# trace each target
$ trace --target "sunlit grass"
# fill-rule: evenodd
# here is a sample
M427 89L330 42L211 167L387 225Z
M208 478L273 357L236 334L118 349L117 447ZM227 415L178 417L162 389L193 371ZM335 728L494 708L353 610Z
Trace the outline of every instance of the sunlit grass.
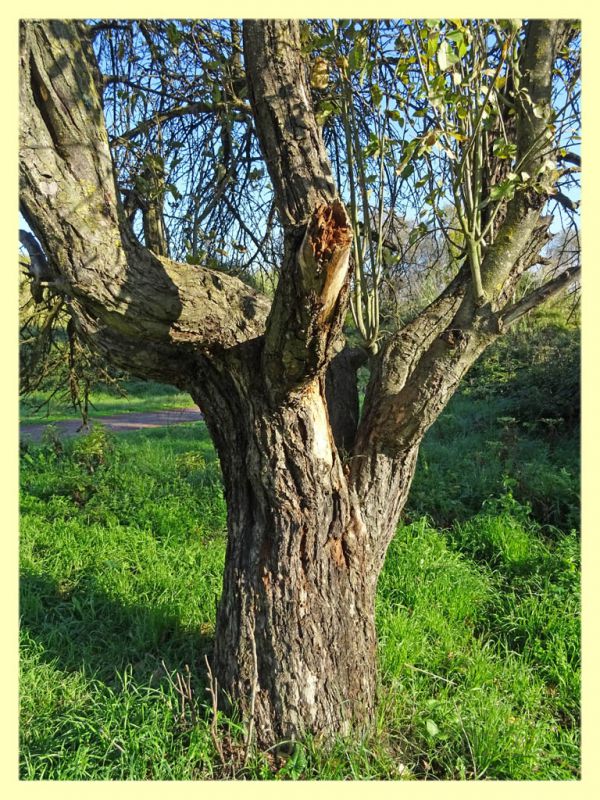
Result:
M98 388L91 394L89 414L92 418L96 417L130 413L138 413L192 407L196 405L188 394L169 386L152 382L129 380L121 384L124 397L111 387ZM39 391L22 398L20 402L20 424L30 424L42 422L53 422L61 420L78 418L78 413L62 392L51 398L51 392Z
M204 656L211 650L225 548L225 507L216 458L203 423L115 437L103 463L92 471L73 443L28 448L22 457L21 600L22 636L21 689L21 776L26 779L192 779L225 777L331 779L571 779L579 777L579 704L578 541L574 532L541 526L512 494L510 481L474 514L464 507L455 524L443 531L423 517L401 527L389 551L376 602L380 645L379 706L376 730L368 738L343 740L326 752L317 742L306 741L286 760L252 752L245 767L233 754L223 766L213 740ZM459 506L461 487L452 480L463 473L471 452L454 450L454 456L436 469L440 483L433 512ZM240 726L221 717L217 730L232 754L243 752L244 733ZM190 669L193 703L182 704L176 677ZM423 453L426 459L445 443L444 420L437 440L433 434ZM447 414L482 413L460 398ZM482 447L489 430L484 425L479 434ZM427 473L415 479L427 483Z

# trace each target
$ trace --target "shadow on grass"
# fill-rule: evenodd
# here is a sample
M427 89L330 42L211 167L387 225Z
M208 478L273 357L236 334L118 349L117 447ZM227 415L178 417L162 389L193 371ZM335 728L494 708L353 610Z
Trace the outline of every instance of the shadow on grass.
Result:
M43 649L43 660L66 672L80 671L109 685L118 685L119 674L130 668L134 679L155 684L165 678L165 670L183 672L188 665L196 685L205 687L207 683L205 656L211 656L214 637L200 629L185 628L174 615L160 605L124 604L108 596L92 577L84 575L74 584L62 584L36 573L24 572L20 580L20 602L21 630Z

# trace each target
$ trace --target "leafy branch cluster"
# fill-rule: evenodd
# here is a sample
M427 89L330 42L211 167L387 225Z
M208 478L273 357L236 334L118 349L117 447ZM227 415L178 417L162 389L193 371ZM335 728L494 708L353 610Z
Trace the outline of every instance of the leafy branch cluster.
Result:
M302 44L315 113L353 229L352 326L364 347L375 354L389 335L434 299L465 264L478 305L488 300L481 273L482 262L493 245L515 194L542 197L550 215L558 216L560 239L577 255L553 260L543 254L522 268L521 286L542 285L578 262L579 123L580 113L580 36L578 23L563 23L552 74L550 103L531 96L525 47L527 26L520 20L313 20L302 23ZM158 255L230 272L270 295L275 288L283 241L271 185L258 140L246 82L241 23L236 20L93 20L87 29L97 57L105 117L123 213L135 236ZM70 344L70 355L48 360L42 370L36 353L48 355L57 337L46 334L60 315L68 314L69 302L57 282L46 288L44 305L52 294L61 313L47 310L42 324L24 320L24 342L39 332L41 341L22 358L23 374L38 370L42 383L60 360L76 359L84 346ZM35 253L27 245L34 296L41 300L39 279L34 276ZM22 383L26 392L36 383L31 377ZM523 294L515 282L510 291Z

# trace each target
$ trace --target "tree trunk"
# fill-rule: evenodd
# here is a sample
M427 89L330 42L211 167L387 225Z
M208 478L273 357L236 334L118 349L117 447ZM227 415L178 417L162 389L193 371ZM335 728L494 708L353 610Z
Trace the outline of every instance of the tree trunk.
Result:
M487 342L483 332L473 330L450 338L446 330L463 297L459 279L413 328L414 340L402 340L407 373L386 384L376 372L360 427L339 426L344 448L334 433L338 399L324 388L327 381L338 387L350 383L361 357L346 349L330 362L329 370L281 397L272 393L264 379L265 342L261 338L233 348L217 360L203 361L191 391L202 408L221 461L228 512L228 534L223 591L217 618L213 669L224 701L235 706L247 721L252 719L259 745L266 747L310 733L328 738L341 733L365 731L372 723L376 696L376 642L374 609L377 581L409 492L422 436L444 408L460 379ZM302 291L297 275L288 285ZM300 298L290 298L291 307L301 305ZM391 344L383 353L383 363L393 348ZM280 330L273 319L267 330ZM381 439L394 443L382 449ZM390 397L397 403L393 414Z
M323 401L296 414L293 408L246 422L248 437L243 457L228 452L224 469L229 512L227 553L222 597L218 613L215 648L215 672L224 691L238 702L247 716L253 718L259 742L266 746L307 733L348 732L351 722L361 726L371 719L375 701L375 649L374 604L375 585L361 539L360 518L345 485L341 463L330 464L318 438L322 433L313 415L324 411Z
M352 725L360 729L371 721L375 705L375 673L374 582L356 553L350 554L349 539L355 535L356 522L339 503L314 502L310 494L299 494L293 487L281 485L277 499L291 509L312 504L304 513L273 513L274 498L262 489L260 499L266 505L262 508L255 492L246 488L243 506L239 492L230 514L229 535L222 597L217 618L214 669L222 690L236 702L246 719L253 720L259 745L267 747L276 742L293 740L307 733L319 735L348 734ZM295 436L280 442L279 452L270 455L271 465L280 469L290 452L303 440L298 429ZM304 473L297 472L297 480L304 482L323 476L317 462L304 463ZM281 432L264 425L263 434L275 439ZM240 480L248 479L243 470L239 471Z
M255 342L229 358L225 369L215 370L214 363L202 370L196 389L220 455L228 510L228 537L223 592L218 611L213 668L223 696L231 698L246 718L253 718L258 743L265 746L311 733L349 732L352 725L362 728L371 721L375 703L376 648L374 614L376 580L358 498L349 485L345 467L335 445L328 420L323 381L316 379L291 401L273 408L260 377L260 347Z
M253 722L259 744L265 747L309 733L330 737L370 725L375 705L376 663L374 604L377 579L409 491L421 438L445 406L467 369L502 329L540 299L534 292L510 307L507 299L517 278L536 256L548 226L538 216L544 199L516 193L480 268L489 303L476 304L466 265L438 298L399 332L390 336L370 363L371 378L360 420L355 373L363 355L339 348L350 287L350 225L333 180L305 74L298 24L292 21L245 21L244 28L245 63L255 123L284 231L285 252L273 304L231 276L199 266L176 263L135 243L117 193L98 89L97 69L82 24L54 20L26 22L21 27L21 205L69 301L81 335L132 374L164 380L190 391L203 410L221 461L228 511L228 538L223 589L217 620L214 669L222 694ZM532 24L527 50L531 76L550 93L552 23Z

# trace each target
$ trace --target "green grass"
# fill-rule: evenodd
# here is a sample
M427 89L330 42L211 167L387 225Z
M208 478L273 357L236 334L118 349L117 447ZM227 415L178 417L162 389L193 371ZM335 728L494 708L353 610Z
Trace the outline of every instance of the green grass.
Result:
M510 401L503 398L476 399L458 393L426 436L419 452L419 462L406 510L408 519L417 519L426 514L438 527L448 527L458 520L465 520L479 511L487 498L500 496L509 488L516 499L522 504L531 506L534 517L543 523L567 530L580 527L580 509L579 476L580 464L578 431L571 428L546 430L522 424L507 412Z
M381 582L378 609L382 681L388 692L382 725L398 733L412 773L440 778L566 779L577 775L578 678L578 600L576 575L566 587L557 581L568 559L562 548L541 543L535 524L522 523L506 513L490 519L485 513L469 521L469 537L494 540L494 529L503 531L502 554L509 564L513 547L519 551L524 538L537 554L530 559L535 577L490 568L492 564L468 558L461 528L456 528L445 538L422 521L401 530L392 545ZM568 554L574 557L576 549L571 544Z
M340 740L327 752L310 740L298 746L289 760L254 752L245 767L233 760L222 766L213 742L204 655L210 651L225 548L225 509L216 457L202 423L85 441L28 446L22 455L21 598L21 776L25 779L204 779L236 776L257 779L577 779L579 775L579 551L576 531L577 467L574 448L510 425L507 432L497 430L501 406L457 396L425 442L406 518L389 550L377 597L380 671L379 706L375 733L361 740ZM541 477L564 469L562 495L555 509L536 505ZM217 729L228 753L240 753L243 731L236 722L220 716ZM183 704L175 684L190 668L193 702Z
M128 380L122 383L122 388L126 395L121 397L111 386L98 387L91 395L90 417L95 417L131 413L147 412L195 406L194 401L187 393L181 392L173 387L149 381ZM78 412L61 394L51 399L48 392L39 391L22 398L20 402L20 424L30 424L42 422L53 422L61 420L78 418Z

